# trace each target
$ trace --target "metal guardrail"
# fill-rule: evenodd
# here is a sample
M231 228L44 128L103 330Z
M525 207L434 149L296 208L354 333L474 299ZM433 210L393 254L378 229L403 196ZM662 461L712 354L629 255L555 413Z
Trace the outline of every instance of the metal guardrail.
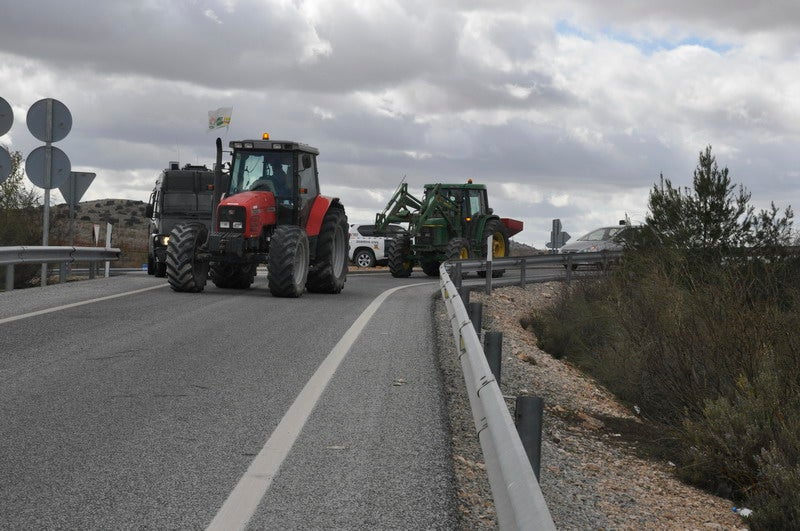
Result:
M79 262L106 262L119 260L121 252L118 248L55 246L16 246L12 247L0 247L0 266L6 266L5 286L7 291L14 289L14 266L21 264L36 264L59 263L63 265Z
M623 251L602 251L598 252L533 255L488 259L474 259L450 261L444 263L449 273L453 276L455 285L460 288L464 274L471 272L486 272L486 294L491 293L492 285L492 270L519 269L520 273L519 285L524 287L527 281L527 270L562 265L565 270L565 276L555 276L549 280L566 280L567 284L572 280L573 273L578 266L583 265L598 267L603 270L620 259L623 255Z
M477 333L469 317L456 287L447 272L447 267L444 263L440 268L440 286L458 349L474 421L482 448L494 500L500 528L506 530L552 530L556 529L537 480L498 385L490 369Z

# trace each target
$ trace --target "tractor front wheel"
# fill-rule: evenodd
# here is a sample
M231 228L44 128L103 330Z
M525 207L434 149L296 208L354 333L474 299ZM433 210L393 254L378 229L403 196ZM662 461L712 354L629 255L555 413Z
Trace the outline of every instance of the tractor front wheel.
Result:
M307 235L304 230L296 226L288 225L281 225L276 228L271 240L268 262L268 283L270 292L275 296L296 298L302 295L307 278L309 262L309 247Z
M421 259L421 267L423 271L427 276L434 277L439 277L439 268L441 264L439 261L435 260Z
M308 274L306 285L309 292L326 293L340 293L346 281L348 254L348 242L347 238L348 230L347 217L342 207L331 207L325 215L317 241L315 260Z
M387 253L388 265L391 275L396 278L406 278L411 275L413 268L413 263L409 256L411 252L410 236L406 235L399 235L391 242Z
M207 240L207 229L202 223L188 223L176 226L171 232L166 257L166 277L171 288L178 292L202 292L206 284L209 268L209 262L198 260L197 255Z
M508 256L510 246L509 241L508 232L504 224L499 219L490 219L485 225L483 237L483 256L487 256L486 241L491 237L491 243L492 258L504 258ZM492 278L501 277L506 271L502 269L492 269ZM485 278L487 271L479 271L478 275Z

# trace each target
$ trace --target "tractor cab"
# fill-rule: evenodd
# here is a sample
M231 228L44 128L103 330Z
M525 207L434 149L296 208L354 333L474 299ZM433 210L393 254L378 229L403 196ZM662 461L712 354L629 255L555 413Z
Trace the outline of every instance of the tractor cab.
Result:
M318 178L316 160L319 150L310 146L292 141L270 140L267 133L261 140L234 141L229 144L233 151L232 160L225 197L220 203L220 215L226 206L239 206L252 205L259 211L275 212L276 223L305 226L314 200L319 194ZM220 230L226 230L225 226L219 226Z

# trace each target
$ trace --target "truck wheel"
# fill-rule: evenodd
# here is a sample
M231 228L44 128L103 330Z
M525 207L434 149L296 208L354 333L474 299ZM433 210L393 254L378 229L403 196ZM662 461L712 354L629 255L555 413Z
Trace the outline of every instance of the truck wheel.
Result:
M427 276L434 277L439 277L439 272L440 262L435 260L421 260L421 266L423 271Z
M308 239L304 230L296 226L288 225L281 225L276 228L271 240L268 262L268 283L270 292L276 297L298 297L302 295L308 274L309 258L309 248Z
M155 266L155 270L154 273L155 277L162 278L166 277L166 263L164 262L156 262Z
M331 207L324 217L320 232L317 238L315 260L309 271L306 286L309 292L326 293L338 293L342 291L346 280L347 266L348 242L347 238L348 226L346 214L342 208Z
M257 263L247 264L215 263L211 265L210 273L210 277L213 283L219 288L238 289L248 289L254 281L256 275Z
M411 275L413 268L413 261L408 257L411 253L410 237L404 234L398 236L391 242L387 253L388 265L391 275L396 278L406 278Z
M482 243L482 257L487 256L486 241L491 235L492 258L503 258L508 256L510 245L507 230L501 221L496 219L490 219L485 225ZM492 270L492 278L501 277L505 272L505 270ZM478 276L485 278L487 271L479 271Z
M353 262L359 267L366 268L370 268L375 266L376 262L375 256L373 252L369 249L361 249L355 253Z
M182 292L200 292L204 289L207 279L209 264L197 259L197 254L207 239L207 229L202 223L189 223L176 226L171 232L166 257L166 276L171 288L175 291Z

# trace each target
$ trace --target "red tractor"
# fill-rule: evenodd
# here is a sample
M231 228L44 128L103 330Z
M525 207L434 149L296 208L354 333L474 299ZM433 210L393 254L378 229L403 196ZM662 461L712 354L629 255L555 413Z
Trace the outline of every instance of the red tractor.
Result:
M253 283L258 265L266 263L269 291L277 297L299 297L303 292L340 293L346 280L348 247L348 223L344 207L338 199L320 196L316 158L319 152L316 148L293 141L271 140L266 133L261 140L231 141L232 161L227 172L222 170L222 141L217 138L211 226L210 231L201 223L185 223L174 228L170 234L166 260L166 277L172 289L179 292L201 292L208 278L219 288L246 289Z

